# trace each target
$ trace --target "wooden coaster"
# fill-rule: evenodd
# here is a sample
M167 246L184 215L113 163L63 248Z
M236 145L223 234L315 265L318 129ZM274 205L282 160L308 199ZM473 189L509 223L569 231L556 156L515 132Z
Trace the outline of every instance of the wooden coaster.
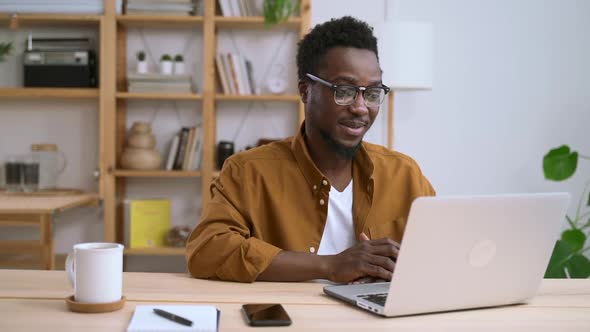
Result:
M73 294L65 299L67 306L70 311L82 313L99 313L110 312L115 311L121 309L124 305L126 301L125 296L122 296L121 300L115 302L109 303L86 303L76 302Z

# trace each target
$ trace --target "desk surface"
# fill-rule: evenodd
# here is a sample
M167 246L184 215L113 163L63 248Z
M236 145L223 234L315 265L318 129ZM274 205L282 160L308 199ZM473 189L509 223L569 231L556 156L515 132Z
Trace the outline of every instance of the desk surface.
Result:
M290 328L277 328L276 330L308 331L334 329L357 331L372 330L450 331L472 331L477 330L500 331L590 331L590 280L544 280L539 294L528 305L523 305L396 318L382 318L324 296L321 289L325 285L318 283L269 283L261 282L246 284L197 280L181 274L124 273L124 292L129 300L123 309L113 313L95 314L78 314L67 311L63 298L73 292L67 283L64 271L36 271L0 270L0 331L124 331L132 315L135 305L148 303L213 304L221 310L221 320L220 331L248 329L239 310L242 303L257 302L282 302L294 322Z
M38 196L16 195L0 193L0 213L9 214L29 214L50 213L59 212L68 209L93 204L98 201L98 195L86 193L61 196Z

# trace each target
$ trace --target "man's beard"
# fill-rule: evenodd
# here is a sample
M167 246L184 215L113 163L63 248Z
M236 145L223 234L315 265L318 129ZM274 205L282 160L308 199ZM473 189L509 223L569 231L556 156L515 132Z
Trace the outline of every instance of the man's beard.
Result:
M334 140L328 132L322 129L318 129L322 138L328 145L335 152L342 157L348 160L352 160L361 146L361 141L355 146L351 147L347 147L341 144Z

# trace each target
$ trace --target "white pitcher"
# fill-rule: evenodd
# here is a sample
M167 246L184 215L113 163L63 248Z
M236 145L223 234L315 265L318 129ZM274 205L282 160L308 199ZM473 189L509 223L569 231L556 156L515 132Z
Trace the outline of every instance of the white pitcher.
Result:
M39 190L48 189L55 189L57 186L57 178L65 169L67 165L67 161L64 153L58 149L57 144L32 144L31 147L32 154L36 155L36 158L39 162Z

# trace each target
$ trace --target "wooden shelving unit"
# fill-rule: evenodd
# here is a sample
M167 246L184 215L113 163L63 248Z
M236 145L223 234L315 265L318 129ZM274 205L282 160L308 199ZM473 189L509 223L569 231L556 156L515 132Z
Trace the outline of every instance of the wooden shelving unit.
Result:
M108 103L114 107L105 116L105 135L111 130L110 137L105 136L101 141L104 148L102 162L104 170L114 170L102 177L104 185L105 211L105 241L122 241L123 208L117 203L124 199L126 188L126 178L200 178L203 204L208 200L209 185L212 180L219 175L219 171L215 169L214 148L216 140L216 110L218 102L299 102L299 95L229 95L219 94L216 90L215 56L217 51L217 33L219 29L255 29L272 31L279 26L298 29L300 36L308 31L310 18L310 0L301 0L301 16L293 18L282 24L271 27L265 26L263 17L228 17L216 16L216 0L204 0L204 15L197 17L158 16L145 15L135 16L115 15L112 5L106 14L116 27L112 27L110 38L117 42L110 45L116 45L116 52L112 51L117 63L109 66L110 84L117 87ZM134 171L118 169L117 164L123 148L126 129L127 102L131 100L173 100L195 102L199 104L202 111L203 145L201 171ZM125 91L127 60L127 30L131 27L147 27L154 28L185 27L198 29L203 38L203 65L202 90L200 94L132 93ZM184 248L136 248L124 250L126 255L184 255ZM303 120L303 107L300 103L299 112L299 120Z
M220 101L255 101L268 102L272 101L287 102L298 102L301 98L297 95L232 95L218 94L215 96L215 100Z
M279 24L273 25L266 25L263 17L233 17L215 16L214 20L215 22L215 26L219 28L230 29L267 29L272 30L276 28L288 27L292 28L297 29L302 25L303 19L300 17L294 17L289 19L285 22Z
M25 25L49 25L53 26L86 25L98 25L101 21L103 17L102 15L88 15L66 14L26 14L0 13L0 24L10 24L11 22L16 20L18 26Z
M116 19L119 24L128 27L166 27L199 26L203 24L203 17L199 16L172 16L150 15L134 15L130 16L124 15L118 15Z
M65 98L88 99L97 99L99 96L99 89L95 88L0 88L0 98Z
M223 29L258 30L273 33L278 29L294 29L301 38L310 28L310 0L300 0L300 15L280 24L271 26L264 24L264 17L224 17L216 12L217 0L203 0L203 16L117 15L115 6L116 1L104 0L105 11L103 15L16 14L0 12L0 24L19 27L34 26L94 26L98 27L100 64L99 69L100 87L92 89L70 88L0 88L0 99L17 98L56 98L97 100L99 113L99 167L100 173L99 194L104 206L104 242L123 242L123 211L121 203L125 197L128 178L173 178L200 179L203 205L209 200L209 183L220 174L215 165L216 124L216 111L219 102L282 102L299 104L299 121L303 120L303 107L297 95L224 95L217 91L215 66L218 32ZM141 101L166 100L193 103L201 110L203 147L201 169L193 171L140 171L120 169L118 163L123 149L127 125L127 105L129 101ZM203 75L201 79L201 93L132 93L126 91L127 58L127 29L140 27L151 28L183 28L194 29L196 34L203 37L202 54ZM125 255L184 255L184 248L155 248L125 249Z
M132 100L130 99L145 100L154 100L152 99L159 100L202 100L202 95L198 94L192 94L170 93L139 93L121 92L117 92L116 97L119 99L125 99Z
M125 170L115 170L113 174L117 177L201 177L201 171L171 171L161 170L147 171Z

